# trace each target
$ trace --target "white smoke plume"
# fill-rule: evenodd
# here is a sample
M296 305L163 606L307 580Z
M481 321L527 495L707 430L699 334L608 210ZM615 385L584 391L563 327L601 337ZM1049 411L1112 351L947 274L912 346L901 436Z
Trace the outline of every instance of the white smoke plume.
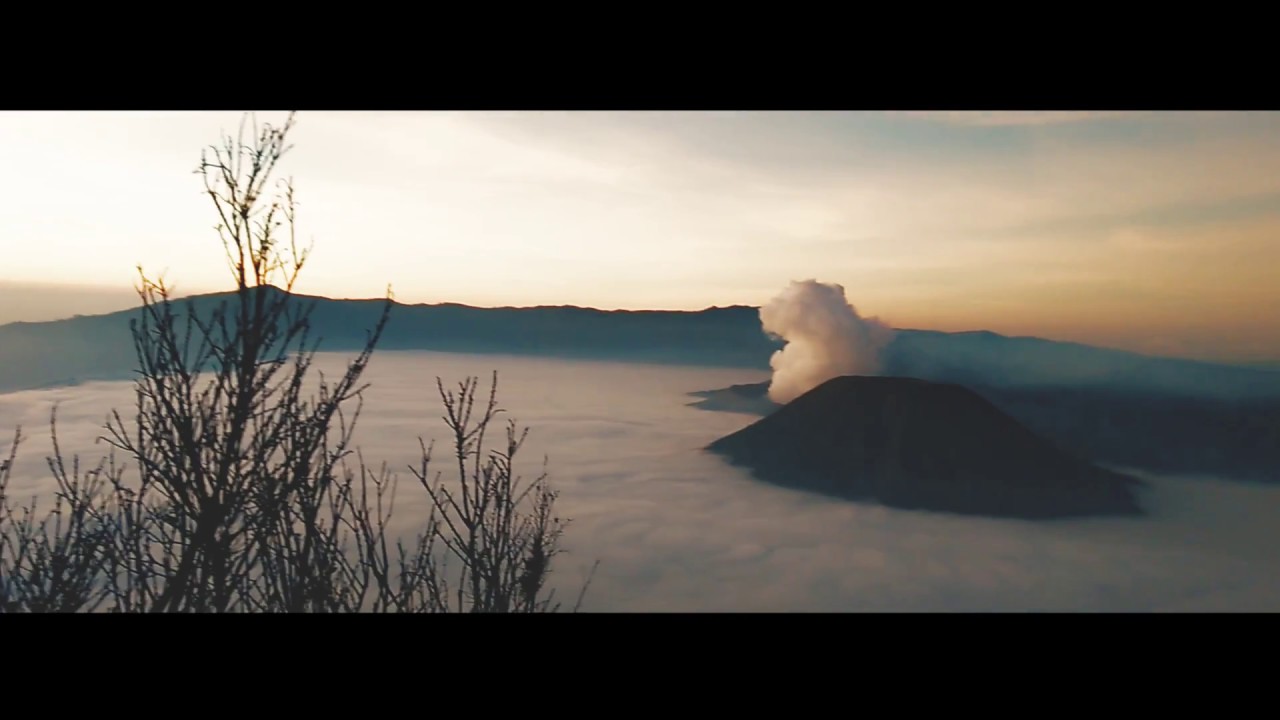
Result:
M773 374L768 393L773 402L787 403L829 379L845 375L875 375L881 368L880 353L893 337L893 330L876 318L862 318L847 300L843 286L808 280L792 282L784 291L760 309L763 331L786 341L786 345L771 357Z

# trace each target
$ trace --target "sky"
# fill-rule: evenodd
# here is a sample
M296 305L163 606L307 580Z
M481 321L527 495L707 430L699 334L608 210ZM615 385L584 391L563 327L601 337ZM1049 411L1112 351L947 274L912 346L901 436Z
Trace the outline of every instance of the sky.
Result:
M570 304L604 308L691 309L738 304L763 305L795 279L841 283L862 316L877 316L896 327L990 331L1076 341L1162 354L1252 363L1280 358L1280 114L1187 112L349 112L300 112L283 172L293 176L300 200L299 231L316 246L298 290L333 297L379 297L389 284L403 302L460 302L480 306ZM201 148L240 124L240 112L0 112L0 190L8 200L0 218L0 323L128 308L138 263L189 293L228 288L213 212L194 171ZM259 121L282 121L284 112L257 112Z

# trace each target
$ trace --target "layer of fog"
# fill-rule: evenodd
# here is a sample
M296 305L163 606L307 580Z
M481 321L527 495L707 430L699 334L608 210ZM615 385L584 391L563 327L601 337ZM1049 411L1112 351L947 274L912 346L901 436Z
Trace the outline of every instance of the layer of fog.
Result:
M366 459L402 468L415 458L418 434L445 441L434 381L500 370L500 400L515 418L532 426L523 471L536 475L546 454L563 515L573 518L555 576L568 593L594 560L601 562L585 608L596 611L735 611L1280 610L1279 488L1200 479L1152 478L1143 498L1150 517L1044 523L976 519L848 503L766 485L699 449L709 442L758 419L752 416L689 409L687 391L767 379L758 372L413 352L375 355L359 437ZM49 449L48 412L57 400L63 448L97 458L104 450L93 442L107 410L114 406L127 415L133 401L128 383L87 383L77 387L0 395L0 431L21 423L27 436L12 489L17 498L51 489L43 458ZM397 511L399 530L412 531L426 506L404 471ZM324 357L324 364L336 371L346 356Z

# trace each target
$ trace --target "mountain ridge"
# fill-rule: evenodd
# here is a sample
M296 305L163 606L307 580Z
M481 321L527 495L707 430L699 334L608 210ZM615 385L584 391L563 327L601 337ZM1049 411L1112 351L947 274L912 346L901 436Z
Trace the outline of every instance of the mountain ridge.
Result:
M604 310L580 306L480 307L457 303L393 303L392 315L380 347L386 349L510 354L768 370L770 357L784 343L763 333L756 307L737 305L691 310ZM883 357L883 374L978 386L1097 386L1143 388L1156 392L1233 397L1280 396L1280 372L1186 359L1169 358L1027 336L1005 336L989 331L948 332L905 328L897 330ZM0 392L44 387L68 380L118 379L128 377L135 363L128 323L139 311L135 308L101 315L82 315L61 320L0 325ZM338 299L294 293L296 299L313 304L313 324L322 351L348 351L362 346L366 330L374 326L384 298ZM191 306L201 313L236 293L228 292L188 296L173 300L180 310Z
M1068 340L1060 340L1037 335L1011 335L983 329L952 331L905 327L893 328L895 332L923 337L936 336L982 340L995 340L1016 343L1047 343L1060 347L1123 356L1136 360L1171 362L1208 367L1238 369L1273 374L1280 379L1280 360L1270 361L1229 362L1186 357L1159 355ZM750 316L754 322L758 318L759 306L736 304L722 306L714 305L695 310L603 308L570 304L512 305L487 306L447 301L434 303L428 302L407 303L392 298L395 307L411 310L453 310L469 312L515 312L556 311L598 316L677 317L694 317L715 314ZM111 318L137 313L141 306L104 313L87 314L81 313L60 319L35 321L16 321L0 324L0 331L16 326L34 327L51 325L78 320ZM385 302L386 298L362 298L332 297L293 292L292 296L299 300L323 303L351 304L370 307ZM175 304L195 303L199 304L234 298L236 291L211 292L173 298ZM271 291L286 292L274 286L267 286Z

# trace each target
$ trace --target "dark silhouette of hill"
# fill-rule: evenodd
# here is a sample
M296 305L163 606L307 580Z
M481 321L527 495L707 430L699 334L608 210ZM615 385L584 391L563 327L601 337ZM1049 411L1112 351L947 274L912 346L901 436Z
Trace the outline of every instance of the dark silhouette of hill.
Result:
M691 365L768 369L769 358L782 344L762 333L757 307L736 306L692 311L608 311L570 306L519 308L480 308L456 304L396 305L380 345L385 350L425 350L473 353L493 353ZM883 374L962 384L969 387L1084 387L1227 399L1280 397L1280 371L1145 356L1126 352L1032 338L1011 338L987 332L950 333L900 329L885 351ZM0 392L87 380L129 378L135 358L128 325L138 310L40 323L16 323L0 326ZM313 306L312 336L321 338L321 350L350 351L363 346L364 330L375 323L382 300L352 300L297 296ZM228 296L216 293L176 301L205 311Z
M1141 513L1132 491L1139 481L1081 460L1028 429L971 390L960 386L907 378L847 376L828 381L748 427L712 443L708 449L750 469L760 480L852 499L871 499L893 507L1010 517L1045 518L1087 515L1124 515Z
M973 386L972 390L1024 425L1075 454L1097 462L1161 473L1200 474L1263 482L1280 482L1280 401L1267 398L1236 400L1103 388ZM702 399L690 405L705 410L767 415L781 407L767 398L768 382L690 393Z
M508 354L727 367L767 367L768 357L778 346L760 331L757 309L745 307L710 308L694 312L664 311L606 311L580 307L480 308L456 304L418 305L396 304L380 345L381 349ZM0 392L60 385L76 381L129 378L136 359L128 325L139 311L134 310L41 323L16 323L0 326ZM312 304L312 336L321 338L320 350L349 351L363 347L366 329L375 325L383 300L338 300L297 295L300 301ZM176 301L181 311L191 306L203 314L227 298L225 294L194 296Z
M721 412L735 412L759 415L768 415L782 406L772 401L767 394L770 383L766 381L761 383L739 384L725 388L690 392L688 395L702 399L688 405L705 410Z

